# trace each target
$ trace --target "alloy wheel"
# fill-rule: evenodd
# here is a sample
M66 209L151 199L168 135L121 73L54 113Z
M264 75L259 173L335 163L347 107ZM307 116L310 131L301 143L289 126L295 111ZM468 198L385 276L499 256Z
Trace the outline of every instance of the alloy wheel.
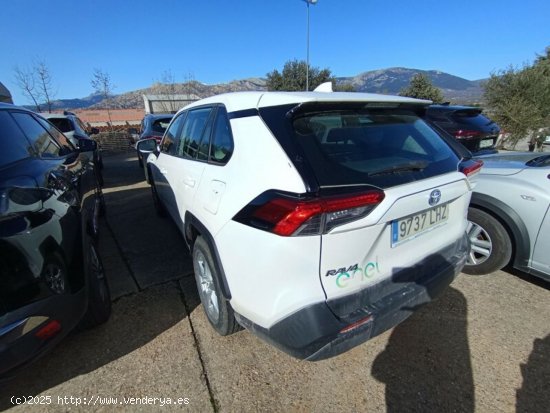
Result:
M487 231L477 224L470 221L468 221L467 233L471 243L471 247L467 262L467 265L479 265L486 261L491 255L493 247L491 239Z
M195 272L198 278L199 286L199 293L206 312L212 322L217 323L219 319L220 313L217 295L212 275L211 269L203 253L200 250L195 253L195 264L194 266Z

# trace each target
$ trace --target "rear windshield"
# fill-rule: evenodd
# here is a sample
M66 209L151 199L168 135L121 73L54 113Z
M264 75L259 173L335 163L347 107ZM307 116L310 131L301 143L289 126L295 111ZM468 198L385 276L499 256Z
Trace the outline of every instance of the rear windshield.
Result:
M168 118L163 118L155 120L152 125L152 130L159 133L163 134L166 130L172 118L170 117Z
M289 122L292 139L299 147L313 170L320 187L369 184L384 188L414 181L457 170L458 157L440 136L411 110L403 109L370 109L338 110L336 105L334 110L324 110L320 112L298 114L292 117L279 118L279 122ZM274 125L275 119L272 115L263 118L273 131L280 134L282 130Z
M69 119L65 118L49 118L48 121L58 128L61 132L65 133L73 131L74 129Z
M451 118L458 123L463 124L474 125L480 127L486 127L495 123L490 119L483 115L477 110L458 110L460 111L453 112Z

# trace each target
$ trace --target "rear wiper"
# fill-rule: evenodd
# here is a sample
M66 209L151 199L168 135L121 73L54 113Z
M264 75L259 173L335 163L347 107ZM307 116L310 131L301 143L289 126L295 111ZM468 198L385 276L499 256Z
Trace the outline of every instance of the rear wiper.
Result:
M386 168L377 170L367 173L367 176L371 176L387 174L391 174L410 171L421 171L425 169L428 165L428 161L414 161L409 163L399 164Z

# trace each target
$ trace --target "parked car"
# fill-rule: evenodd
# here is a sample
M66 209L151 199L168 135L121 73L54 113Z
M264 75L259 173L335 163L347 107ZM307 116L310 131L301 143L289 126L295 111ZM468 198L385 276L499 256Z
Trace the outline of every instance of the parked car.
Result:
M138 140L149 139L154 138L159 143L170 122L174 116L174 114L146 114L141 123L141 132ZM137 150L138 163L140 168L143 168L143 161L142 154Z
M82 139L91 139L86 130L84 123L80 120L76 114L72 112L64 111L63 114L57 113L40 113L44 117L55 126L70 140L73 145L78 147L79 143ZM103 170L103 163L100 148L97 149L89 153L99 170ZM92 128L91 133L98 133L97 128Z
M484 115L481 108L463 106L445 105L430 105L427 109L425 119L438 128L450 134L474 154L478 154L496 152L495 147L498 137L500 133L500 129L496 123Z
M550 154L513 152L482 156L484 164L473 193L468 215L469 224L468 231L472 247L464 272L472 274L486 274L500 269L509 264L520 270L540 277L550 281Z
M157 150L156 140L139 141L138 148L147 157L147 177L158 213L170 215L190 247L199 294L209 322L220 335L228 335L242 326L295 357L319 360L344 352L405 320L415 308L437 296L463 267L469 250L466 215L471 193L468 177L480 168L480 162L461 158L464 149L450 138L441 137L418 116L429 102L399 97L354 93L321 93L247 92L221 95L198 101L177 112Z
M0 380L7 378L52 348L77 325L92 326L107 321L111 310L110 294L102 264L97 251L98 219L104 205L93 162L82 153L95 150L97 145L93 140L80 138L78 149L51 124L42 117L28 110L8 104L0 104Z

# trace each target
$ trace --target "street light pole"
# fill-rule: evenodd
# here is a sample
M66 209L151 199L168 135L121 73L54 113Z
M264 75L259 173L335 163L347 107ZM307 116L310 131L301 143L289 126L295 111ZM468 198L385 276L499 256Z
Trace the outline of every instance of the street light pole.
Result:
M307 42L306 40L307 45L306 50L307 48L306 57L306 91L309 91L309 33L310 29L309 28L310 24L309 13L309 8L310 4L316 4L318 0L302 0L306 2L307 6Z

